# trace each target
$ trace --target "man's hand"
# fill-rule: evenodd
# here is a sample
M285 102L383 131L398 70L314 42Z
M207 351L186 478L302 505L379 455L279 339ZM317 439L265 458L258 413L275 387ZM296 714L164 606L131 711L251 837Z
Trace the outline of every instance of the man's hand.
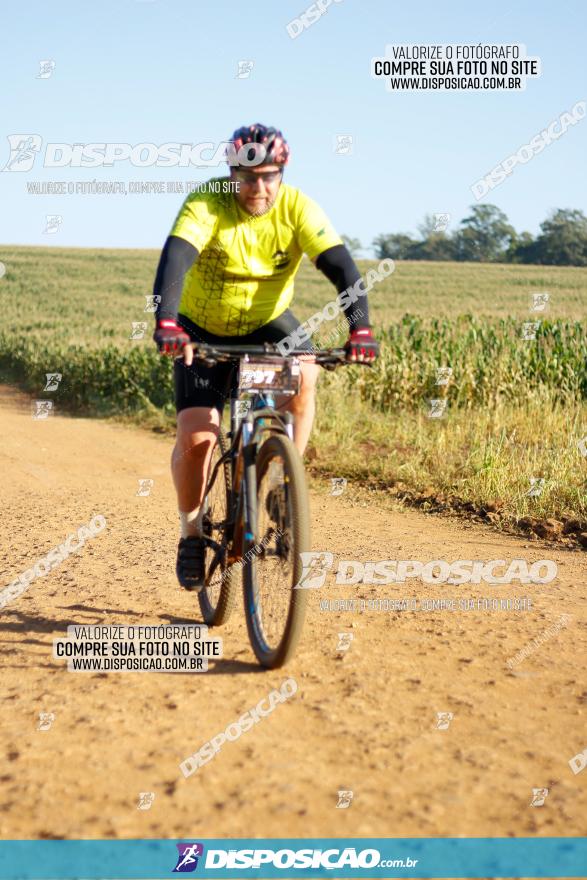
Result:
M171 319L161 319L157 323L153 338L162 354L170 354L174 355L180 353L184 347L190 343L190 337L181 326ZM184 354L191 353L191 349L186 349Z
M348 340L344 347L347 354L347 360L354 362L363 362L372 363L378 355L379 351L379 344L373 336L370 328L352 329Z

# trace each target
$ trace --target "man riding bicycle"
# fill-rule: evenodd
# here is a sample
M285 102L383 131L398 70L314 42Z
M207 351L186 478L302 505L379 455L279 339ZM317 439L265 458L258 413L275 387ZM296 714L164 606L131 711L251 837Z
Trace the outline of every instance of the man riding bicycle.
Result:
M237 166L231 165L230 177L210 181L186 198L164 246L155 279L154 294L158 303L154 339L161 353L185 356L175 361L174 374L178 434L172 456L172 474L177 493L181 529L176 568L179 584L187 590L200 590L204 584L205 541L202 535L203 499L210 460L217 439L224 404L229 395L235 369L226 362L210 366L193 359L191 341L218 345L278 343L301 326L289 309L294 293L294 279L304 252L336 287L339 294L361 281L360 273L343 243L318 205L297 189L281 182L291 152L280 131L257 124L237 129L229 143L240 158ZM294 416L294 443L302 455L310 435L315 409L315 389L319 368L315 363L301 361L301 390L286 406ZM366 295L360 299L341 306L349 325L349 337L345 347L349 361L373 361L379 349L369 325ZM310 340L295 347L312 351Z

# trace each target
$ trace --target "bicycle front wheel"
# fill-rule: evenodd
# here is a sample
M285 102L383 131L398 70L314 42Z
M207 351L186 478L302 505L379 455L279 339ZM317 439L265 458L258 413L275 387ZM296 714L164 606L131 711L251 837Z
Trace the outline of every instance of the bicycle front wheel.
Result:
M246 620L251 644L259 663L268 668L275 668L283 665L292 657L301 635L307 602L307 590L294 588L302 575L302 561L299 554L310 551L310 518L307 485L301 456L290 439L282 434L274 434L267 439L259 451L256 463L256 479L257 487L254 522L252 526L253 537L247 543L243 557L243 578Z

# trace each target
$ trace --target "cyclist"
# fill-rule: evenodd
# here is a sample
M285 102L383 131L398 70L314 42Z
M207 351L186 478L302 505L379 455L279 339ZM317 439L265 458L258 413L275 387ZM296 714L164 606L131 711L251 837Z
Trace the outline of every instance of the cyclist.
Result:
M300 325L289 308L294 292L294 279L304 252L341 293L362 278L346 247L318 205L297 189L281 182L291 152L280 130L257 124L235 130L229 145L230 178L217 178L187 196L162 250L153 290L157 304L155 337L160 353L185 356L175 360L174 371L177 435L172 457L172 474L177 493L181 532L176 569L180 586L198 592L204 584L205 543L202 537L203 499L209 464L234 372L233 365L224 362L210 367L192 359L192 349L183 347L192 341L218 345L275 343L291 335ZM309 437L314 415L314 394L319 368L313 363L301 362L301 390L288 404L294 418L294 443L302 455ZM342 308L349 324L349 337L345 347L349 360L374 360L379 349L369 325L366 295ZM309 340L295 348L312 349Z

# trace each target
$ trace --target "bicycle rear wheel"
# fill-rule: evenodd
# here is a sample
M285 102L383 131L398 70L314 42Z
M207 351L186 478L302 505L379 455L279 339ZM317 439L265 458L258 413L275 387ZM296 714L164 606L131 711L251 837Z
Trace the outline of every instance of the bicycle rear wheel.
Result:
M253 540L249 539L243 561L243 579L247 627L252 647L259 662L267 668L275 668L283 665L292 657L301 635L307 602L307 590L294 588L302 574L301 554L310 550L310 518L307 485L302 459L291 440L284 435L274 434L267 439L259 451L256 463L257 490L253 528Z
M238 590L238 583L235 568L226 565L226 555L220 563L213 548L206 547L206 585L198 594L200 606L204 622L211 626L218 626L226 622L232 612ZM221 467L211 488L204 502L208 506L203 518L203 531L205 536L221 546L225 541L225 530L230 511L231 477L229 461L226 461ZM209 473L211 474L217 462L228 449L228 442L221 427L212 456Z

